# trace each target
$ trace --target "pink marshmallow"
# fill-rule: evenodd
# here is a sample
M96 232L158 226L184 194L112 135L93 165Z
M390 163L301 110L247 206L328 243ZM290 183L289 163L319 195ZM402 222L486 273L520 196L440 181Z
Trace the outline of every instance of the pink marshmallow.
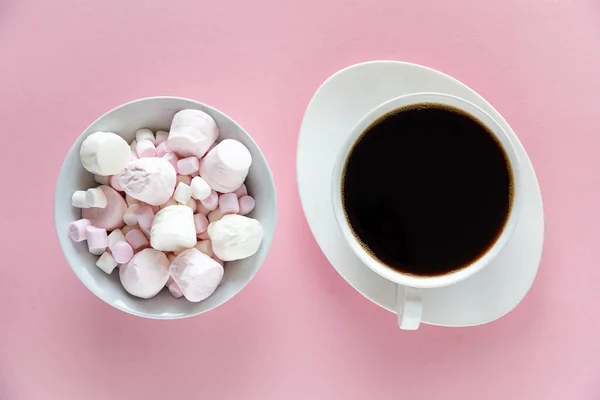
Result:
M114 258L119 264L124 264L129 262L132 258L134 254L134 251L131 245L125 241L118 241L113 247L111 251Z
M123 216L123 220L127 226L133 226L138 224L138 215L140 211L141 207L141 204L137 203L139 204L133 204L129 206Z
M168 287L169 292L171 293L173 297L177 298L181 298L183 295L177 283L173 282L172 282Z
M91 225L90 221L86 219L80 219L70 223L68 229L68 234L71 239L75 242L80 242L86 240L86 228Z
M194 172L197 172L199 168L199 160L195 157L187 157L181 159L177 161L177 170L179 174L184 175L189 175Z
M248 194L246 185L244 184L242 184L239 188L234 191L233 193L235 193L238 198L242 197Z
M137 213L137 222L140 227L145 230L150 229L152 225L152 222L154 218L154 213L151 206L147 205L143 205Z
M100 255L104 252L108 245L108 237L106 229L99 228L92 226L88 226L86 229L86 235L88 246L89 252L95 255Z
M229 214L235 214L239 212L239 205L238 198L235 193L226 193L219 196L219 208L220 212L224 215Z
M110 231L124 227L123 216L127 208L127 205L122 195L109 186L103 185L98 187L103 191L107 201L106 207L102 208L96 208L94 207L82 209L82 218L89 220L93 226Z
M138 229L134 229L126 233L126 239L127 241L135 251L145 247L149 244L148 240L142 231Z
M110 178L110 186L114 189L120 192L123 192L123 188L121 186L119 182L119 175L112 175Z
M199 234L198 233L197 238L200 240L208 240L210 239L208 233L208 231L206 231Z
M218 195L213 189L210 194L206 199L202 200L201 201L202 205L206 208L211 211L216 209L218 207L219 203Z
M169 151L166 142L162 141L156 148L156 156L158 157L162 157L168 153Z
M239 212L237 212L241 215L245 215L251 212L255 207L255 201L253 197L249 196L242 196L239 200Z
M172 165L175 169L176 173L177 171L177 164L178 158L174 153L170 152L162 156L162 158L172 164Z
M155 157L156 155L156 149L152 141L148 139L144 139L137 142L136 151L139 158L150 157Z
M198 234L202 234L200 233L205 232L208 226L208 221L207 217L203 214L195 214L194 216L194 220L196 232Z

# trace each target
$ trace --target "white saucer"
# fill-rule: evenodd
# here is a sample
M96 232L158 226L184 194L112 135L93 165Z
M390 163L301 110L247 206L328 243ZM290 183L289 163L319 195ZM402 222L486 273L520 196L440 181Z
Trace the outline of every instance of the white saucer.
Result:
M470 88L455 79L432 69L409 63L389 61L375 61L355 65L337 72L320 87L310 102L303 119L298 142L297 159L297 175L300 197L306 218L313 234L326 257L343 278L358 291L373 302L390 311L396 312L397 285L383 278L361 263L344 240L335 220L331 203L331 178L335 156L352 127L369 111L381 103L399 96L415 92L439 92L458 96L477 104L500 122L509 134L516 135L499 113L485 100ZM544 220L541 194L535 173L521 143L517 140L517 149L523 157L523 188L526 200L521 219L511 240L497 258L481 272L457 284L448 287L423 290L423 322L434 325L461 327L483 324L500 318L516 307L528 292L536 276L541 258L544 232Z

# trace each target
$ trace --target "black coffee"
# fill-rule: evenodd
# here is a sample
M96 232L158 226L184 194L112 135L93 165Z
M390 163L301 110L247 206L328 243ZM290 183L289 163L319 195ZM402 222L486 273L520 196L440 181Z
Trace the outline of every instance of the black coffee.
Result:
M364 248L383 263L401 272L423 276L443 275L462 268L481 257L497 240L509 216L512 203L512 172L504 150L488 129L475 119L459 110L438 104L425 103L396 110L380 118L364 131L351 150L343 172L342 198L347 220Z

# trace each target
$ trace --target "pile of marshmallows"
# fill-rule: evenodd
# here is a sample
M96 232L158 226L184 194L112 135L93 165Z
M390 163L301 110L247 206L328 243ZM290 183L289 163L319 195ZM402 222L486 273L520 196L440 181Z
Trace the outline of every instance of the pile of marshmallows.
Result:
M175 114L169 132L159 131L155 134L147 128L136 131L136 139L130 144L117 134L110 132L95 132L86 138L79 150L82 166L92 174L100 186L83 191L76 191L72 197L72 206L82 209L82 218L69 224L69 237L77 243L86 239L90 253L100 256L96 265L109 275L118 266L121 283L127 292L141 298L153 298L165 285L174 297L199 302L210 296L220 283L224 273L224 262L250 257L257 252L263 237L262 227L258 221L244 216L254 209L255 201L248 195L244 183L252 160L249 150L239 141L228 139L217 142L219 131L214 119L202 111L188 109Z

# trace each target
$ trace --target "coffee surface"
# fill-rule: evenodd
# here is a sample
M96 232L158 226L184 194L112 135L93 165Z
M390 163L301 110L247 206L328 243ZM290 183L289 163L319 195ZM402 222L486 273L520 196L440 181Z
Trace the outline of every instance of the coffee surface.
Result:
M504 150L487 128L474 118L456 109L442 105L426 103L399 109L382 117L366 129L354 145L348 157L344 168L341 194L346 217L355 235L367 251L393 269L413 275L424 276L443 275L465 267L482 256L495 242L501 233L509 215L512 202L512 173Z

